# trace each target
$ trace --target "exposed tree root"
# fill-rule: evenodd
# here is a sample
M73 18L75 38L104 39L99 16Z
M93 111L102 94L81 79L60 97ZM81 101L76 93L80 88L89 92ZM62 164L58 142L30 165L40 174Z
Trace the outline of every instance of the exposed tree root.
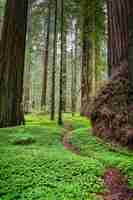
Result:
M100 137L118 142L123 145L130 147L133 147L133 103L128 101L129 93L129 84L128 77L127 64L124 60L113 74L113 76L106 85L107 86L103 87L97 96L94 100L92 105L88 107L90 110L85 114L91 118L93 129L94 134L95 134Z
M104 174L104 181L107 188L109 192L108 193L103 195L104 196L103 199L106 200L132 200L133 196L133 190L132 190L128 188L127 179L121 174L119 170L115 169L111 168L113 169L109 168L111 169L107 169Z

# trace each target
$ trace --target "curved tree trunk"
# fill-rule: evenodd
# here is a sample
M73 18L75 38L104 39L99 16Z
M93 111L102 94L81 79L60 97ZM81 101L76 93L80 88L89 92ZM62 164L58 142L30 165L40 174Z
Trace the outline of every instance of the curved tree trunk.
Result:
M7 0L5 11L5 14L3 27L1 44L0 59L0 127L13 126L17 125L21 123L23 119L22 106L23 81L24 64L25 46L26 30L27 16L28 0L19 1L17 0Z
M124 145L133 146L133 116L132 112L133 106L133 101L129 101L129 96L132 96L132 93L129 93L131 89L131 84L128 83L133 83L133 41L132 43L133 35L133 27L132 22L133 13L132 15L133 4L131 0L107 0L108 14L108 62L111 76L109 81L105 87L101 91L95 99L92 110L91 115L91 119L93 126L94 133L101 137L107 138L119 142Z

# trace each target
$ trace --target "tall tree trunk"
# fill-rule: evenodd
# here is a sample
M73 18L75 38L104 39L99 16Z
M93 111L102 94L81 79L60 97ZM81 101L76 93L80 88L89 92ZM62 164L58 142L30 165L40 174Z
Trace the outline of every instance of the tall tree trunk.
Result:
M32 33L31 35L32 27L32 4L29 0L28 5L28 14L27 31L27 40L26 57L24 76L24 91L23 98L24 112L27 113L31 113L32 111L32 91L31 74L32 57L31 53L32 45Z
M48 68L48 64L49 48L49 43L50 29L51 13L51 0L49 0L48 12L48 16L47 29L46 41L46 45L44 55L44 64L43 79L42 91L41 102L41 106L42 108L46 107L46 103L47 89L47 84Z
M70 43L72 43L71 46L71 71L72 75L71 84L71 107L72 115L74 115L74 103L75 105L74 98L74 92L75 94L74 87L74 66L75 68L74 63L74 57L73 52L74 54L73 49L73 41ZM73 32L71 30L71 39L72 37Z
M108 39L109 37L108 42L108 77L111 77L112 66L111 65L111 56L112 50L111 45L112 47L111 43L112 39L112 29L111 20L112 22L111 16L112 18L111 14L112 10L111 8L111 4L108 0L107 2L107 6L108 14L108 30L107 28L108 34Z
M117 67L118 67L121 61L125 59L127 60L128 39L128 17L129 7L128 9L129 0L119 0L115 1L113 0L109 1L109 0L107 1L108 13L108 62L110 74L112 74L116 68Z
M133 54L133 43L132 41L133 37L132 33L133 29L132 21L133 11L133 5L132 1L128 0L116 0L118 1L111 0L107 0L108 8L109 25L108 40L109 40L108 45L109 50L108 53L108 63L111 70L112 75L109 82L101 91L96 98L94 102L93 108L91 114L91 118L94 130L94 131L98 136L106 138L117 141L124 145L133 146L133 115L131 110L133 109L133 101L129 101L129 96L132 95L132 91L130 95L129 92L131 89L130 83L132 84L133 78L132 74L133 72L132 68Z
M99 73L100 59L100 48L99 47L95 47L95 57L96 61L95 66L95 80L96 84L95 82L96 91L97 93L97 91L100 87L100 82Z
M133 25L132 21L133 17L133 1L129 0L130 4L130 8L128 20L128 73L130 85L128 96L128 103L133 102Z
M78 60L77 55L77 49L78 43L77 45L78 39L78 31L77 22L75 25L75 40L74 42L75 44L74 49L72 44L72 48L71 52L72 72L72 95L71 93L72 99L72 114L73 116L76 111L77 97L77 58Z
M95 96L96 92L96 73L95 75L96 71L96 55L95 48L96 50L95 38L93 38L92 43L92 95Z
M1 40L1 35L3 22L3 17L0 17L0 42Z
M63 95L63 99L62 106L63 106L62 109L65 113L66 109L66 97L67 83L67 32L65 29L63 36L63 73L62 71L63 75L62 73L63 79L63 83L62 84L63 90L63 94L62 97Z
M59 125L62 125L63 121L62 120L62 116L63 100L63 86L62 88L63 84L63 75L62 77L63 73L63 38L64 22L64 0L61 0L61 53L60 68L60 85L59 100L59 112L58 121Z
M92 22L92 36L93 34L92 41L92 95L95 96L96 92L96 79L95 75L96 69L96 50L95 52L96 48L96 23L95 14L96 10L95 12L95 5L96 7L95 2L94 0L93 4L93 8L92 6L93 11Z
M56 56L57 40L57 0L55 0L55 12L54 27L54 34L53 49L53 59L52 74L52 84L51 99L51 120L54 120L55 116L55 74L56 60Z
M86 29L86 25L88 28L87 23L88 23L85 18L84 20L83 27L83 39L82 56L82 67L81 84L81 114L83 114L85 105L89 102L89 98L91 89L92 76L91 78L92 75L90 67L90 61L91 57L90 53L92 48L91 40L89 38L89 32L87 35Z
M28 4L28 0L19 1L17 0L7 0L5 11L4 23L3 25L1 45L0 58L0 127L4 127L11 126L20 125L23 119L22 106L23 83L24 64L25 46L26 33L27 17Z

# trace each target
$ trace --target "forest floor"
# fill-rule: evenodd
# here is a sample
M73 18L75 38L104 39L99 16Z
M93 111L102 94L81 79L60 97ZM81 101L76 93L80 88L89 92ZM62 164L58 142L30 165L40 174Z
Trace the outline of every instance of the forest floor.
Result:
M64 126L60 127L54 122L52 122L46 117L39 115L34 116L30 115L26 117L27 122L25 128L24 126L12 128L0 129L0 200L90 200L103 199L102 193L103 194L107 192L104 182L104 175L107 169L118 169L128 179L128 188L133 188L133 153L124 148L122 148L109 144L105 144L100 140L91 134L91 126L88 119L77 116L73 117L69 114L64 114Z

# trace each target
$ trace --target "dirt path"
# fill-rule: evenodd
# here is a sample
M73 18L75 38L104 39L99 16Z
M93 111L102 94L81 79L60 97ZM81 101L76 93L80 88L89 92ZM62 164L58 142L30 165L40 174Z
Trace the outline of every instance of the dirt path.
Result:
M106 170L104 174L104 181L107 188L109 192L108 193L104 195L104 200L132 200L133 198L133 190L129 189L128 186L128 182L127 178L124 177L118 169L110 168Z
M78 155L80 154L80 150L75 148L70 142L69 139L73 133L74 130L71 125L67 124L65 124L64 127L64 129L62 133L62 139L61 139L63 146L64 144L65 149L66 149Z
M127 180L121 173L118 169L112 168L108 168L104 173L103 179L104 181L105 187L106 187L108 191L107 193L97 194L97 198L99 198L99 200L133 200L133 190L129 189L128 186ZM73 133L73 129L74 130L70 124L65 124L64 127L62 134L62 143L66 149L78 155L80 155L80 149L76 149L70 142L69 139Z

